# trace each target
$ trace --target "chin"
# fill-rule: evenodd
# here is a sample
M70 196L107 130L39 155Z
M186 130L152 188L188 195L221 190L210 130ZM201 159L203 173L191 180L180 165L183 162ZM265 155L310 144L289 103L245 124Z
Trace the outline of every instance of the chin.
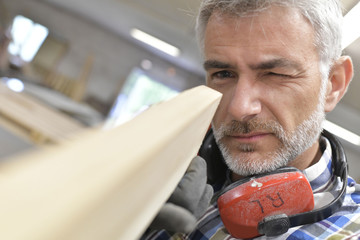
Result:
M277 169L288 165L289 161L285 158L276 154L272 154L273 156L264 157L256 156L256 153L252 152L239 154L235 156L229 156L231 155L224 156L225 161L230 170L234 173L241 176L249 176L273 171Z

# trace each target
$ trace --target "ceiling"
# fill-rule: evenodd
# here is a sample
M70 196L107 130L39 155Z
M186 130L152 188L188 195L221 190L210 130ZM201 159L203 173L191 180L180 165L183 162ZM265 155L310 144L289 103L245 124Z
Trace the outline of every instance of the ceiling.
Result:
M170 61L194 73L203 74L202 68L200 64L200 59L195 39L194 25L196 13L200 0L139 0L104 0L100 1L96 0L38 0L49 3L75 13L123 37L133 41L130 36L130 30L135 27L174 45L181 49L181 56L178 58L171 57L156 51L153 52L160 55Z
M170 57L160 53L155 50L147 49L161 56L171 62L189 71L199 74L203 74L199 52L196 44L194 28L196 13L201 0L104 0L100 1L96 0L37 0L61 8L73 13L97 24L119 35L132 41L129 34L130 30L135 27L172 44L178 47L182 52L180 57L176 58ZM355 76L348 92L334 112L327 117L332 121L360 135L360 93L360 58L360 38L345 49L345 53L351 56L353 60L355 68ZM345 13L360 1L360 0L342 0Z

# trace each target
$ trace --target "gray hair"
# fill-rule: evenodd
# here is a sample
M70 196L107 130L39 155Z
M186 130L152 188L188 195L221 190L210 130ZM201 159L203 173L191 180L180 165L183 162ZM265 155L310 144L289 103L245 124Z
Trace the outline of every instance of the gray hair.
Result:
M206 27L210 17L215 11L222 15L226 15L242 17L252 13L260 12L268 9L271 5L275 5L287 7L295 7L310 23L314 30L315 40L314 44L318 51L323 78L327 78L328 73L332 63L340 57L342 50L341 46L342 34L342 14L340 4L338 0L202 0L196 24L196 31L199 45L202 51L204 47L204 38Z

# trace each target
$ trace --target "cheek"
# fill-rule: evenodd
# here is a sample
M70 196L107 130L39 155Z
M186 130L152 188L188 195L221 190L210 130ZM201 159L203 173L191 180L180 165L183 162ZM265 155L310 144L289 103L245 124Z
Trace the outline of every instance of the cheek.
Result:
M212 125L217 128L223 123L227 123L229 116L228 109L232 99L232 90L233 88L226 87L222 88L216 88L210 85L208 81L207 84L207 86L223 94L223 95L220 102L218 107L213 118Z
M277 114L275 115L280 116L278 120L283 127L287 130L294 130L302 123L316 110L319 103L319 92L320 86L317 88L314 84L312 88L305 87L296 91L292 91L292 94L283 95L281 101L282 104L278 104L277 111L276 109ZM318 91L315 90L318 89Z
M225 122L227 115L228 102L226 98L226 96L223 96L213 118L213 124L215 128L217 128L224 122Z

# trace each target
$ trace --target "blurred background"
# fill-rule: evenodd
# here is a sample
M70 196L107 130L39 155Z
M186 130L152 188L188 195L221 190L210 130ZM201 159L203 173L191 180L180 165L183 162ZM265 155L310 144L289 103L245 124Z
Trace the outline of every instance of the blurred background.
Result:
M158 102L166 100L185 90L205 83L200 54L196 44L194 28L196 14L200 0L6 0L0 0L0 160L29 149L38 148L65 140L87 128L101 127L110 128L127 121L143 110ZM346 40L343 44L344 53L352 57L355 68L355 76L346 95L334 111L327 116L328 121L325 127L341 137L350 163L350 174L360 181L360 93L360 82L359 78L360 64L360 9L359 0L342 0L346 19Z

